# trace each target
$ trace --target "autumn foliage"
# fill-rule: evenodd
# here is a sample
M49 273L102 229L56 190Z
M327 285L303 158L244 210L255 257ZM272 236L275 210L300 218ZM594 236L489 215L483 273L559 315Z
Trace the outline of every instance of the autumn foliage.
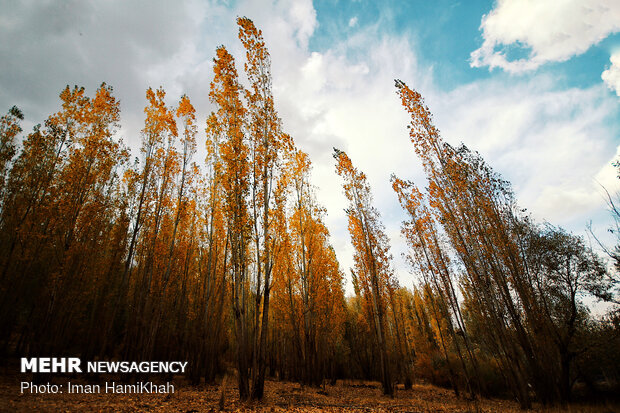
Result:
M620 378L618 312L596 320L582 303L585 295L614 300L605 263L579 238L549 224L538 225L518 207L509 184L498 176L475 151L443 141L420 94L397 81L397 95L410 117L409 134L415 156L422 163L427 180L423 189L410 180L392 176L391 184L406 216L401 233L408 246L407 260L417 281L412 286L401 286L393 267L389 241L366 176L342 150L334 149L336 173L342 182L354 261L350 274L355 294L345 297L346 272L340 267L311 178L312 162L285 131L272 94L271 59L261 32L248 18L238 18L239 38L246 53L241 79L234 56L223 46L216 48L209 97L213 110L202 122L186 94L171 106L163 88L147 90L140 150L136 159L117 136L121 109L111 87L103 83L90 97L82 87L67 87L60 92L60 109L25 136L21 136L22 112L14 106L0 120L0 351L3 358L63 354L94 360L188 360L187 380L194 385L234 374L240 401L263 399L267 377L323 387L340 379L378 380L385 395L394 397L398 383L407 391L422 380L453 389L456 397L505 396L517 399L525 409L535 401L546 403L568 402L577 383L595 392L601 382L613 388ZM195 159L199 148L205 149L206 159Z

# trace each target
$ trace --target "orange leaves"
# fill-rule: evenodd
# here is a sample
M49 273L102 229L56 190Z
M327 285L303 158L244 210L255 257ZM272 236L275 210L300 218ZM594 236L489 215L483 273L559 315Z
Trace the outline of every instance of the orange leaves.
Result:
M187 119L186 123L194 123L196 119L195 116L195 110L193 106L190 102L190 100L187 95L183 95L181 98L176 111L176 115Z
M146 120L143 132L152 143L163 141L163 135L167 132L177 137L177 130L176 123L174 119L173 112L165 106L164 97L165 99L165 92L162 87L154 91L150 87L146 93L146 97L149 103L149 106L145 107Z
M425 169L430 170L434 162L442 163L444 159L443 150L444 143L441 138L438 131L432 123L432 115L429 110L425 105L422 96L416 91L412 90L400 80L396 80L397 94L400 96L402 105L411 117L411 121L408 127L411 141L414 145L415 151L422 161Z
M247 209L245 197L249 189L249 166L248 162L249 150L246 141L244 130L245 115L246 110L241 100L240 95L242 88L238 81L234 59L222 45L217 50L217 56L214 62L214 78L211 86L210 99L212 103L216 104L217 112L213 113L209 119L207 132L220 146L214 150L219 152L223 166L222 184L226 195L226 214L229 220L230 230L242 234L246 232L247 218Z
M240 97L243 90L242 86L238 83L238 76L233 56L228 52L224 46L221 46L216 49L216 55L213 68L214 74L214 78L211 84L209 96L211 102L219 106L218 112L220 117L225 113L230 113L233 117L232 124L236 126L235 130L226 131L232 133L239 133L246 113L246 109L241 103Z
M97 125L107 124L111 126L111 132L114 132L115 128L117 127L120 120L120 106L118 101L112 96L112 87L107 86L104 82L97 91L92 103L92 108L93 122Z
M184 130L182 139L184 158L183 163L186 164L196 150L196 141L195 137L197 133L197 128L195 124L196 120L195 113L195 109L191 103L187 95L183 95L178 105L176 112L176 116L182 120Z
M337 174L351 178L356 179L359 174L357 170L354 168L350 159L345 152L341 151L338 149L334 148L334 152L333 157L337 160L336 166L336 170ZM349 184L346 181L345 184Z
M269 107L273 107L273 100L271 93L270 56L262 36L262 32L256 28L250 19L245 17L236 19L239 27L239 37L246 51L246 55L247 61L245 65L245 70L252 87L252 93L248 93L250 105L257 103L265 108ZM271 119L264 119L267 121L273 120ZM268 111L263 114L268 115ZM259 103L260 100L264 101Z
M284 175L289 186L291 205L278 214L277 238L281 240L283 249L278 255L274 275L276 283L273 291L274 309L274 320L286 320L271 327L289 338L297 351L291 354L292 359L303 367L302 381L310 383L320 383L321 376L320 366L331 357L330 353L342 338L345 318L344 297L342 275L333 249L329 243L329 233L323 221L324 209L317 204L313 188L309 181L311 163L306 153L296 149L287 161Z

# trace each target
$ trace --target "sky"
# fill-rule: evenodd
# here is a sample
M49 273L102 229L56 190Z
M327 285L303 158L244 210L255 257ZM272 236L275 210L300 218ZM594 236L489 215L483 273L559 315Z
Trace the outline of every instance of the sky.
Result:
M512 183L518 202L539 222L549 222L585 237L588 221L598 236L612 243L606 230L611 224L602 187L615 194L620 187L613 161L620 157L620 4L617 0L405 1L339 0L173 1L0 0L0 112L16 104L25 114L25 132L60 108L59 93L67 85L84 86L90 95L103 81L112 86L121 103L121 127L118 134L138 154L147 87L164 87L170 106L187 93L197 110L201 131L212 108L208 98L215 48L223 43L236 58L240 74L245 54L237 37L236 16L248 16L261 29L272 58L273 93L284 129L311 158L318 199L327 209L326 225L345 275L354 260L344 210L346 202L332 156L333 146L347 152L356 166L366 173L392 245L394 269L402 284L410 287L414 278L401 256L407 249L399 227L405 216L388 181L392 173L425 187L424 175L406 133L407 117L398 100L393 79L400 79L423 95L445 140L454 145L462 143L479 152L491 167Z

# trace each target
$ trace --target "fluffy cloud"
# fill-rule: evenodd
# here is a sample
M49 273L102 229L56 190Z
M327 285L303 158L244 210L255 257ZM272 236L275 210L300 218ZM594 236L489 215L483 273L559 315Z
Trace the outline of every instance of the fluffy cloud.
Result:
M539 221L546 220L578 231L583 230L586 221L594 216L602 205L598 181L613 191L619 188L611 167L616 151L615 135L618 131L611 125L618 112L617 104L607 96L602 85L581 89L555 90L552 79L540 77L535 79L507 85L491 80L461 87L441 97L437 110L437 121L448 140L457 143L456 139L462 140L471 148L478 150L496 171L512 182L520 205L528 208Z
M585 51L609 35L620 30L620 3L616 0L569 0L565 1L547 0L532 1L528 0L499 0L494 9L484 16L480 27L484 41L480 48L471 53L471 67L480 67L487 66L491 69L498 67L512 73L517 73L532 70L547 62L564 61ZM505 54L512 49L530 48L529 56L518 59L511 59Z
M309 152L314 163L314 181L320 188L319 197L329 212L327 220L338 255L344 270L353 263L343 208L345 204L338 178L334 174L330 147L335 146L348 152L355 164L367 173L392 244L397 271L406 285L411 285L406 265L399 255L407 250L399 233L400 222L405 218L388 183L390 172L415 181L423 188L425 182L419 163L408 140L406 127L408 120L395 95L392 80L399 77L423 94L445 139L454 144L465 142L470 148L480 151L492 167L513 183L519 203L530 210L537 219L565 226L581 234L587 221L600 215L601 223L607 218L600 214L604 203L597 180L604 182L612 192L618 186L611 165L616 149L617 124L612 121L618 116L617 104L600 85L585 89L558 89L552 77L544 77L507 83L497 80L483 80L446 92L441 90L430 69L419 66L416 57L416 45L403 36L381 36L376 27L363 27L359 32L322 53L306 51L305 57L298 68L291 66L274 81L281 92L276 96L285 125L303 149Z
M601 77L607 86L612 90L620 97L620 51L614 53L610 58L611 66L606 70L602 73Z
M103 2L93 1L67 1L7 2L0 0L2 11L0 18L0 59L3 63L0 72L0 102L5 108L15 104L21 107L30 123L38 123L58 108L58 94L65 85L85 86L90 93L104 81L115 87L115 94L121 101L124 134L132 134L125 137L133 144L139 143L139 133L145 99L144 94L147 87L164 85L171 95L177 96L181 88L180 77L187 81L196 65L201 60L193 46L198 43L201 20L205 18L203 6L189 2L170 3L165 1L146 1L128 2L117 0Z
M406 250L399 236L399 226L403 216L395 196L389 184L389 174L394 172L402 176L421 178L420 167L413 159L413 151L407 136L407 116L400 106L393 85L393 78L401 77L422 88L430 83L428 76L418 68L413 45L405 38L383 37L378 34L375 27L367 27L322 53L306 51L303 61L291 65L289 60L273 61L277 105L286 127L303 151L308 152L313 162L313 182L317 185L319 201L325 206L328 212L326 219L339 260L345 272L353 264L346 217L342 210L346 205L340 178L335 175L332 148L336 147L347 152L356 166L367 174L375 197L375 203L382 214L387 231L391 238L397 271L406 276L407 270L399 255Z

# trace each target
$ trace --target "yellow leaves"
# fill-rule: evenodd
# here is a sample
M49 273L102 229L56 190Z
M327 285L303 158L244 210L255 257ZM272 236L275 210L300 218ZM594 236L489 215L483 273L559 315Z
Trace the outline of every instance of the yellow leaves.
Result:
M184 127L182 143L183 145L183 163L186 164L189 158L193 155L196 150L196 142L195 137L197 130L195 123L195 110L187 95L183 95L178 105L176 112L176 116L181 119Z
M239 37L246 51L247 62L245 68L255 93L258 93L265 86L260 83L271 83L270 72L269 52L268 52L262 37L262 32L258 30L250 19L244 17L236 19L239 27Z
M165 137L164 135L168 133L176 137L177 135L177 129L172 110L167 108L164 101L165 95L165 91L161 87L154 91L150 87L146 93L146 97L149 104L144 110L146 117L145 125L143 132L147 137L148 140L154 143L158 142L162 142Z
M176 116L186 118L188 123L194 123L196 119L195 116L195 109L191 103L189 98L187 95L183 95L178 105L176 112Z
M100 124L102 123L109 124L115 127L120 120L120 106L118 101L112 95L112 87L102 83L95 96L92 102L92 109L93 121Z
M259 29L258 31L250 18L244 17L237 18L237 23L240 27L239 34L240 39L242 40L248 37L255 38L262 38L262 33Z

